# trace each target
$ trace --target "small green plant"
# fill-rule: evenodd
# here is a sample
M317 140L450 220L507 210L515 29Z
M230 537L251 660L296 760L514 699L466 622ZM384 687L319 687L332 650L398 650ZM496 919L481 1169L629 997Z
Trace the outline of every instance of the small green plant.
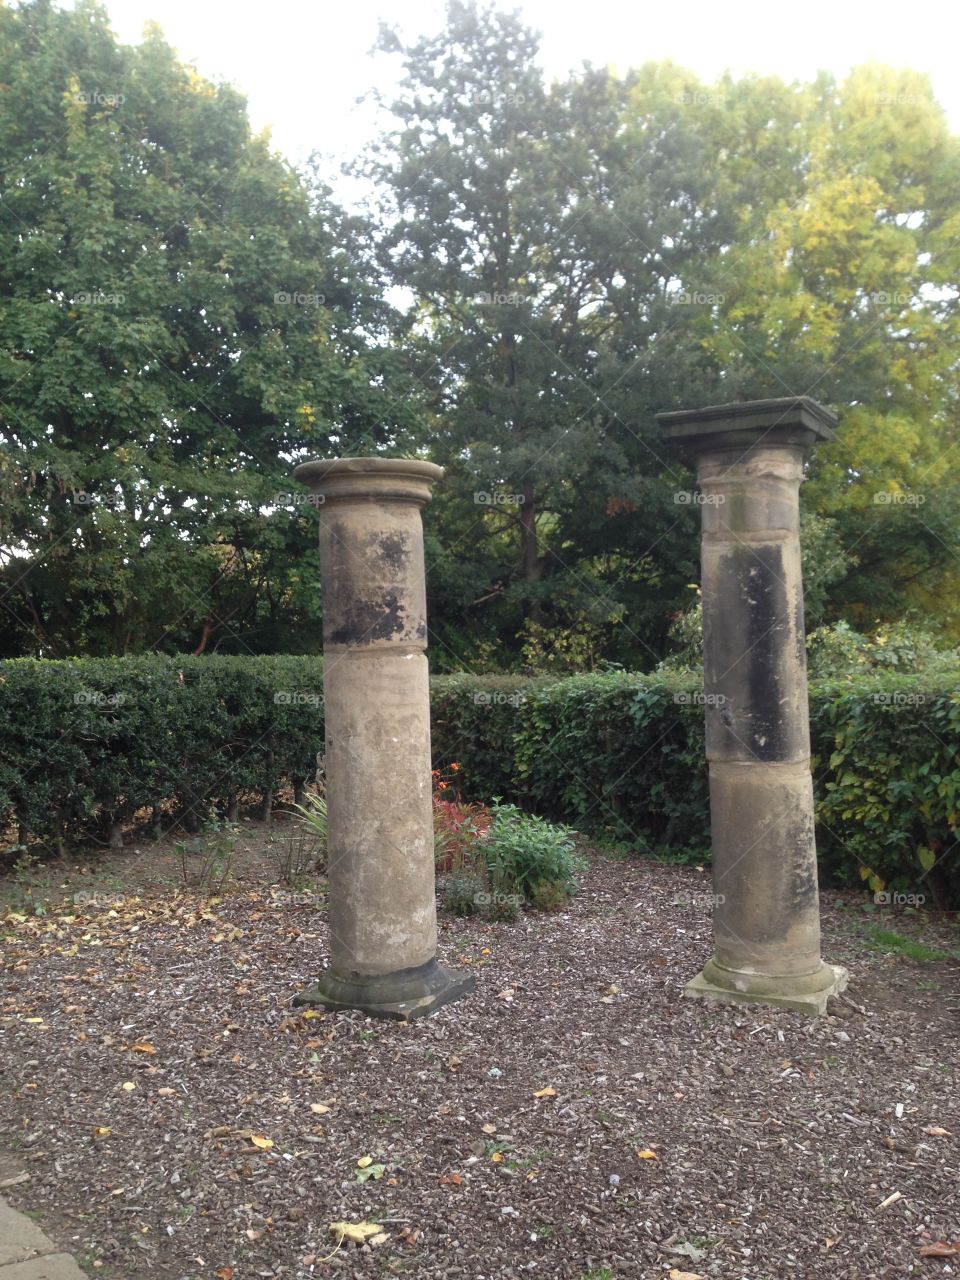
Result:
M309 883L311 874L322 869L325 859L325 844L320 841L314 829L304 822L298 822L291 831L285 834L280 844L271 846L269 852L274 865L277 883L297 888L303 887Z
M899 955L918 963L926 963L956 959L958 955L940 949L932 948L921 942L892 931L877 927L872 927L866 931L867 946L872 949Z
M584 867L584 861L576 851L572 830L523 812L515 805L498 802L492 808L492 824L482 843L483 855L491 880L501 892L519 894L528 904L554 910L575 892L577 873Z
M292 805L293 811L297 816L305 831L309 833L313 840L317 851L316 862L325 858L328 835L328 814L326 796L321 791L305 796L305 805Z
M208 825L203 834L195 840L178 842L175 847L182 879L185 885L211 895L220 894L232 877L236 835L233 829L214 823Z

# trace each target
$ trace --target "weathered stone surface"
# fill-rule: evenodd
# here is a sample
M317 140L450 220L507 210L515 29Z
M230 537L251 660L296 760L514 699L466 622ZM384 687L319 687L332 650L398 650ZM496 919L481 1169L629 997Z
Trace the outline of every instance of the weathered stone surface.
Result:
M62 1253L56 1253L2 1267L0 1273L1 1280L89 1280L86 1275L69 1255Z
M46 1235L28 1218L11 1207L4 1199L0 1196L0 1266L33 1258L40 1254L52 1252L55 1247Z
M407 1019L428 1013L473 988L473 980L452 975L435 961L437 942L431 772L426 608L421 511L443 469L428 462L375 458L305 463L296 469L297 478L310 486L319 514L324 616L324 680L331 964L317 986L297 996L296 1003L316 1003L331 1008L359 1008L371 1015Z
M712 999L751 1000L823 1013L828 996L845 986L846 976L821 960L799 536L799 494L805 451L813 444L832 435L834 416L807 397L722 406L658 416L668 438L677 440L696 462L703 502L702 555L706 747L709 764L715 910L715 956L686 990L689 995Z

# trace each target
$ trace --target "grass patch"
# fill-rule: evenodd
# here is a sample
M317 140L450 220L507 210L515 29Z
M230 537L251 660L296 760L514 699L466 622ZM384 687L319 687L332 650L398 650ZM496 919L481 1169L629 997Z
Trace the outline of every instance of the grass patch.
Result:
M931 947L920 941L878 926L873 926L864 932L864 942L868 949L898 955L918 963L940 962L960 959L957 953Z

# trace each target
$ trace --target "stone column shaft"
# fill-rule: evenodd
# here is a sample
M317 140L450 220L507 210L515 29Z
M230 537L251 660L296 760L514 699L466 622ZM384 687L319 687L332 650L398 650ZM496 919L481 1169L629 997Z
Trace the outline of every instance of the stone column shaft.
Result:
M704 687L713 856L715 953L701 974L687 986L688 995L725 1000L753 1000L823 1013L828 997L845 985L845 974L821 960L799 533L799 491L806 452L817 439L830 439L836 418L816 402L804 397L715 407L659 416L668 437L679 441L696 463L701 496Z
M436 963L437 943L426 612L421 510L443 469L425 461L366 458L304 463L294 471L297 478L311 487L320 514L320 556L323 590L325 757L328 816L328 874L331 963L315 988L298 996L295 1003L318 1003L330 1008L359 1008L372 1015L407 1019L428 1013L473 988L473 978L454 975Z

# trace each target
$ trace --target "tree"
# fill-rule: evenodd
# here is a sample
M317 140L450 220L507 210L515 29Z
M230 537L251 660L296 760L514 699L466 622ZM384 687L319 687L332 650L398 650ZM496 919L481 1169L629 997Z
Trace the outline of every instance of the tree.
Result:
M402 447L416 424L416 406L394 352L382 339L390 315L357 265L364 229L249 132L244 101L231 87L209 83L177 61L155 27L135 49L116 44L102 7L84 0L71 12L36 0L17 9L0 8L0 143L4 196L0 217L0 399L0 477L4 557L0 646L5 653L120 653L145 649L302 647L298 610L316 611L315 574L315 517L293 491L289 467L305 454Z

